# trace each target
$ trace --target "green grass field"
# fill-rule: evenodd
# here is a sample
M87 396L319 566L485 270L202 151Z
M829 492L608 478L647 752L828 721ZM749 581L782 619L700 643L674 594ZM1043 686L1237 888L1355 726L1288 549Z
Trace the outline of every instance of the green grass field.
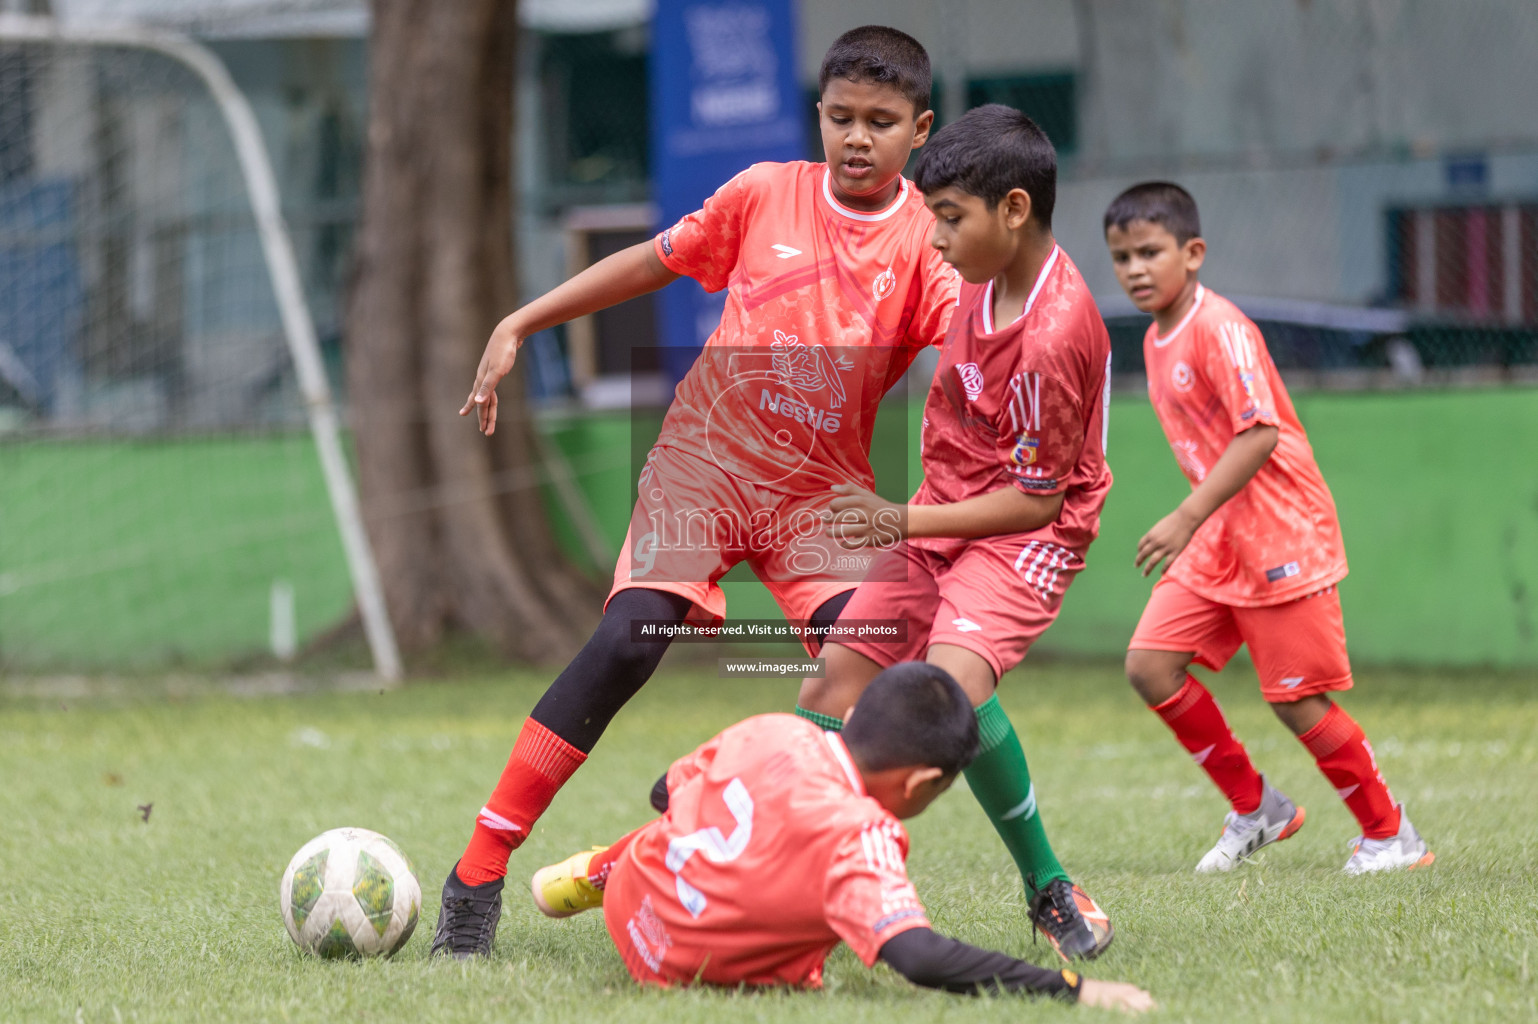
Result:
M546 676L521 672L415 683L401 690L259 698L174 694L153 686L84 701L0 695L0 1021L667 1021L1105 1020L1109 1014L1052 1004L954 997L915 990L884 968L866 972L845 949L832 956L823 993L635 992L595 914L557 923L538 916L522 887L533 868L644 822L648 787L670 760L740 716L790 706L794 684L725 682L709 670L672 659L621 718L515 858L496 959L468 965L427 960L439 887ZM1223 803L1154 717L1140 708L1113 665L1044 662L1007 677L1004 702L1026 738L1048 827L1066 864L1112 915L1119 937L1090 975L1142 983L1161 1001L1153 1021L1531 1021L1538 1017L1538 714L1533 675L1363 673L1346 702L1373 737L1384 773L1439 855L1434 867L1408 876L1342 878L1353 822L1305 753L1268 714L1242 668L1219 677L1213 687L1262 768L1310 811L1307 827L1258 863L1227 877L1197 879L1190 870L1220 827ZM301 957L279 924L276 885L291 853L320 830L349 823L395 837L418 863L426 902L416 936L393 962L333 963ZM912 873L939 929L1044 962L1048 948L1031 942L1015 871L970 796L960 787L913 823ZM154 802L148 824L135 807Z

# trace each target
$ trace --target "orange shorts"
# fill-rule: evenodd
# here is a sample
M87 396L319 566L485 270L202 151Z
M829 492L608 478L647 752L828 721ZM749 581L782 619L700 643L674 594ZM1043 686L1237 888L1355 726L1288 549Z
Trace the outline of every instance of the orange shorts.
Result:
M1045 540L1021 540L1017 534L970 539L953 545L947 554L905 543L883 552L840 616L840 623L867 620L906 620L906 632L896 641L834 639L886 668L903 660L923 660L932 645L945 644L966 648L986 660L997 680L1023 660L1029 648L1056 619L1067 589L1085 565L1081 554Z
M639 476L638 498L616 568L609 597L627 588L647 588L678 594L694 602L689 621L707 624L725 619L726 600L718 581L735 565L745 561L765 585L788 620L804 624L824 602L857 586L873 560L871 554L846 550L827 534L820 517L832 496L826 493L807 496L781 494L734 476L713 463L676 449L653 447Z
M1167 577L1155 586L1128 648L1193 653L1195 662L1218 672L1242 644L1247 645L1259 678L1263 697L1270 703L1287 703L1315 694L1353 687L1338 591L1334 585L1307 596L1277 605L1261 607L1236 607L1206 599Z

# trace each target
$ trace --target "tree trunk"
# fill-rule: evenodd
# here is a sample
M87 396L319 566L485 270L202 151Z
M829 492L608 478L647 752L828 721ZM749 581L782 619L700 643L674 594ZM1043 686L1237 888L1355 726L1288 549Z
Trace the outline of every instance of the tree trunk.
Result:
M458 415L491 329L516 303L512 244L512 88L517 26L514 0L374 0L370 61L370 104L362 214L346 320L348 382L366 521L398 640L407 654L433 646L449 631L464 630L488 639L510 658L546 662L567 657L585 637L602 596L558 554L540 496L536 440L518 370L501 384L498 430L489 440Z

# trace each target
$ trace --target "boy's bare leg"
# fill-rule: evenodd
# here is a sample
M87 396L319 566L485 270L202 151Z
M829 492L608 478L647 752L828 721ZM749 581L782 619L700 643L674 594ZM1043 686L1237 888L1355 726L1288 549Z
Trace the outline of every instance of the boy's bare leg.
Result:
M875 661L841 644L829 643L820 651L826 662L825 674L822 678L810 677L804 679L797 701L797 711L821 725L836 727L834 723L840 724L866 687L882 668Z
M946 670L954 677L972 701L974 707L979 707L994 697L997 686L997 680L992 667L988 661L972 650L949 644L934 644L929 648L926 660L930 663Z
M1297 736L1301 736L1318 725L1334 705L1331 699L1325 694L1314 694L1297 701L1285 703L1272 703L1271 708L1278 718Z
M1131 685L1149 707L1153 708L1169 700L1184 686L1188 677L1187 670L1194 657L1193 652L1179 652L1133 649L1128 652L1125 664L1126 674Z

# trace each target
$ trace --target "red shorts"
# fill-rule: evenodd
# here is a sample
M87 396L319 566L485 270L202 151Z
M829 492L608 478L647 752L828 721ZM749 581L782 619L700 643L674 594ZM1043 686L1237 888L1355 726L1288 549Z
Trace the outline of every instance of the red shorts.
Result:
M837 640L886 668L898 661L923 659L932 644L950 644L970 650L988 661L997 679L1020 662L1033 642L1054 622L1067 589L1084 564L1081 554L1051 542L1010 536L975 539L954 544L943 553L903 543L881 555L840 616L840 620L906 619L906 638L894 642Z
M1334 585L1302 598L1266 607L1235 607L1203 598L1176 581L1164 578L1154 588L1128 648L1193 653L1196 662L1218 672L1242 644L1247 645L1259 677L1262 694L1269 703L1288 703L1313 694L1348 689L1353 686L1338 591Z
M745 561L767 587L788 620L804 624L824 602L857 586L874 560L872 554L845 550L828 534L820 518L831 496L825 493L808 496L783 495L728 473L714 463L672 448L653 447L639 478L638 499L616 567L610 597L622 590L639 587L679 594L694 602L691 622L718 622L725 618L726 602L718 581L735 565Z

